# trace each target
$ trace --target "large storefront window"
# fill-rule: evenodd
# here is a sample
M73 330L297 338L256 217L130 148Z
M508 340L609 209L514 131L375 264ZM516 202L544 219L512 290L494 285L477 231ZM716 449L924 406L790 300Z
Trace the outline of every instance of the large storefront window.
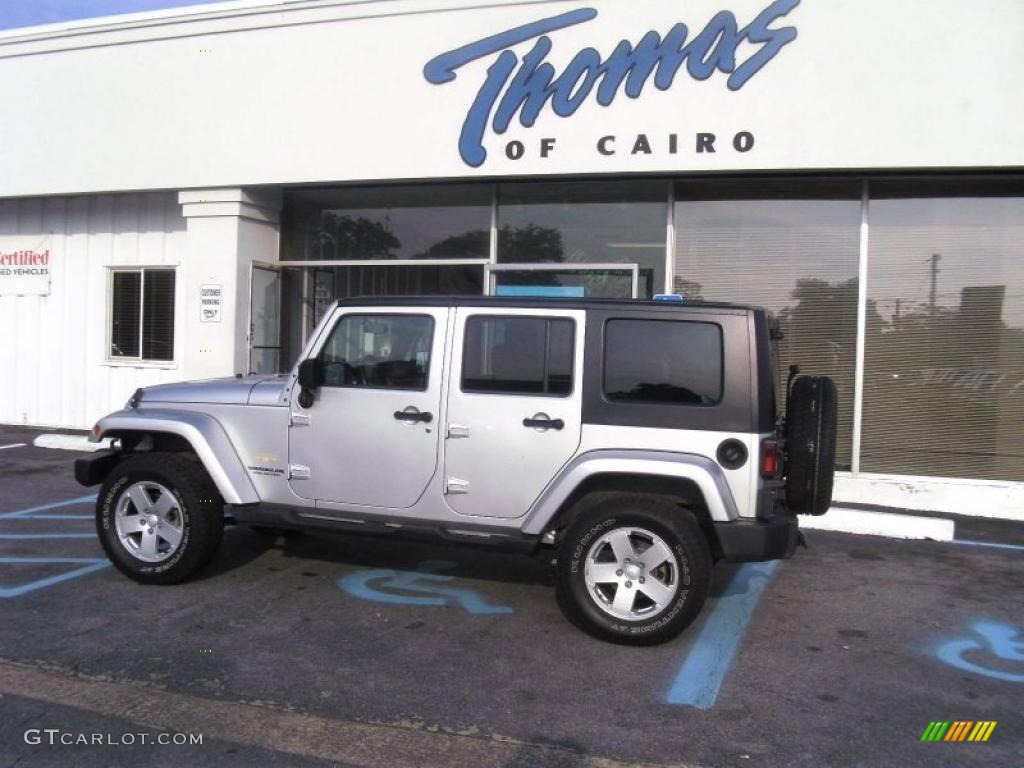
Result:
M288 192L285 197L282 221L282 260L488 259L489 253L492 188L488 185L458 186L425 185L417 187L380 187L317 189Z
M868 301L861 470L869 472L1024 481L1024 202L1024 198L971 197L927 198L902 196L907 191L871 184Z
M638 264L639 269L639 297L646 298L663 290L665 275L667 187L663 181L627 182L611 180L598 182L503 183L498 190L498 228L497 256L500 263ZM587 296L621 294L619 277L589 276L579 272L537 272L523 277L535 284L569 288L582 287Z
M789 365L797 363L804 372L833 376L839 391L839 428L837 442L837 468L850 469L856 356L860 199L860 186L857 182L825 183L796 180L773 183L679 183L675 208L676 248L674 290L690 298L762 305L777 315L785 337L780 345L780 385L784 387Z

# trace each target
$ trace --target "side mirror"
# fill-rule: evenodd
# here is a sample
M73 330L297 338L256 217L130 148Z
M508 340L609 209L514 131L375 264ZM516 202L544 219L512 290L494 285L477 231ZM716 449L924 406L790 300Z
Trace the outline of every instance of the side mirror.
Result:
M302 389L313 390L317 389L324 383L324 368L323 363L320 359L314 358L310 358L302 361L299 366L298 371L298 383Z
M299 403L303 408L309 408L313 403L312 392L320 387L325 379L325 373L323 363L320 359L314 358L304 359L299 365L298 372L298 383L300 388Z

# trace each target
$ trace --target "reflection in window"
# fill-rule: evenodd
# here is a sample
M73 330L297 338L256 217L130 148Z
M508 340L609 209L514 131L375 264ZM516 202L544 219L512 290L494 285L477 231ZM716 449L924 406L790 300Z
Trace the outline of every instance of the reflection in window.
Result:
M488 185L466 186L431 186L417 187L383 187L301 190L286 193L282 219L282 259L290 260L488 259L489 253L492 188Z
M319 356L324 364L326 386L423 390L427 388L430 354L433 331L433 320L430 316L410 315L346 315L337 323Z
M498 261L505 263L637 263L640 268L640 298L648 298L664 289L666 229L666 187L664 182L608 182L521 183L500 185L498 195ZM537 280L552 280L552 276L538 275ZM576 275L565 280L577 279L576 284L583 285Z
M681 405L713 405L720 401L722 390L722 361L723 357L721 328L713 323L653 320L609 320L605 330L604 375L604 393L608 400Z
M826 183L785 180L770 186L747 183L680 183L676 193L675 221L677 250L673 289L689 298L757 304L775 313L785 336L780 345L779 387L784 387L789 365L799 363L803 372L834 377L839 393L837 468L850 469L856 354L860 205L860 183Z
M500 296L544 296L568 298L631 298L633 294L633 283L631 271L617 270L567 270L563 271L541 270L501 270L493 273L493 294Z
M873 199L870 206L869 277L861 468L869 472L1024 481L1024 271L1024 198L960 198Z
M462 377L462 390L468 392L566 396L572 392L572 373L574 325L572 320L529 317L472 316L466 321Z

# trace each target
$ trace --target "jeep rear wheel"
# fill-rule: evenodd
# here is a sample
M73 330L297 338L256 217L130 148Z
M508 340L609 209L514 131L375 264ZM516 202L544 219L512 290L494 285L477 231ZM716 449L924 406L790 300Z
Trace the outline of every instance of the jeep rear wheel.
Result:
M707 596L711 575L711 558L706 539L692 514L666 501L646 496L617 495L604 498L579 515L561 537L557 565L557 593L560 607L570 621L596 637L616 643L634 645L654 645L677 636L696 618Z
M821 515L827 511L831 503L834 474L837 414L837 396L835 384L829 377L801 376L794 381L788 399L786 419L786 503L791 511L804 514Z
M184 581L206 565L212 558L221 540L223 532L223 503L216 488L200 463L187 455L172 453L148 453L128 458L117 466L102 486L97 503L97 531L106 554L117 568L136 581L148 584L170 584Z

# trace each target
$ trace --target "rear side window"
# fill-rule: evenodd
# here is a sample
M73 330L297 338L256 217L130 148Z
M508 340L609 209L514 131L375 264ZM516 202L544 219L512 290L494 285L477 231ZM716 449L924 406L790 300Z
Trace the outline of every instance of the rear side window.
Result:
M488 316L470 316L466 321L461 388L466 392L532 395L567 396L573 391L572 377L574 336L574 323L571 319L555 318Z
M714 323L683 321L614 319L607 322L605 332L603 392L608 401L689 405L714 405L722 400L723 346L721 327Z

